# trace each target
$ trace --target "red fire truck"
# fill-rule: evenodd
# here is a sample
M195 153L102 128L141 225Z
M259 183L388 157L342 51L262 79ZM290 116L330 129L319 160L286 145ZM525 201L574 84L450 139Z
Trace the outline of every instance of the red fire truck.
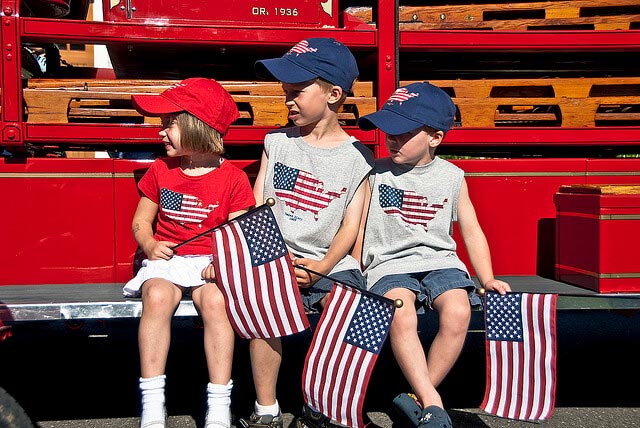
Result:
M0 321L6 328L44 319L75 320L138 317L141 302L122 298L121 287L133 274L137 250L129 228L139 196L136 183L160 149L157 119L140 116L131 106L132 93L160 92L177 80L195 76L211 77L223 83L237 102L241 116L224 140L229 158L255 177L265 132L287 123L279 84L256 79L253 67L255 60L282 55L292 44L309 37L334 37L348 46L357 58L362 75L340 114L346 129L370 147L378 158L386 155L382 134L362 131L355 125L359 116L375 111L400 83L426 79L448 91L457 106L456 125L449 133L439 152L464 169L481 224L490 243L496 275L508 278L516 290L561 293L559 309L637 309L640 289L640 264L635 248L640 236L640 89L640 70L630 58L640 50L640 13L637 1L532 1L494 2L395 0L247 0L232 2L145 0L104 0L99 9L102 20L88 20L89 0L2 0L1 39L0 193L3 199L0 257ZM75 65L69 58L73 51L94 46L106 47L112 68ZM197 316L188 300L181 305L176 316Z

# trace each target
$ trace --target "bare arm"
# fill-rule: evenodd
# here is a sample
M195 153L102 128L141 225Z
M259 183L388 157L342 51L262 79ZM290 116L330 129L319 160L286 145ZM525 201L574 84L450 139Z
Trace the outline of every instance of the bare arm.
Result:
M259 206L264 203L264 182L266 174L266 170L268 162L267 152L263 150L258 173L254 184L253 189L254 196L256 200L256 205Z
M364 198L362 214L359 226L358 234L352 250L351 254L360 264L362 270L364 268L362 259L363 253L363 243L364 235L368 213L370 205L371 195L371 189L370 184L368 179L364 181L365 187L364 192L365 190Z
M486 290L499 292L501 295L511 290L510 285L503 281L495 279L493 272L489 246L483 231L478 221L475 210L469 196L466 180L463 181L458 201L458 222L463 240L469 256L471 263L480 283Z
M132 226L132 230L134 238L146 255L149 260L163 259L168 260L173 256L173 251L171 248L176 244L168 241L158 241L154 240L153 225L158 212L158 205L143 195L140 200L133 218Z
M322 274L328 274L339 261L346 255L350 253L358 235L364 205L366 189L365 186L366 178L359 186L352 200L346 210L345 215L339 228L329 247L325 257L320 261L307 258L299 258L294 260L294 264L300 264ZM308 287L318 280L319 276L311 274L301 269L297 269L296 274L299 286L304 287Z

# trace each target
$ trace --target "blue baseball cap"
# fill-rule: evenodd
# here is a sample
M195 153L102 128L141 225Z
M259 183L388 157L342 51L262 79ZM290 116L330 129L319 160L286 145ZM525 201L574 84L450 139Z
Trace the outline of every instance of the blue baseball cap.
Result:
M440 131L447 132L453 124L456 110L454 103L448 94L441 89L425 81L414 83L398 88L389 98L381 109L376 112L361 117L358 122L358 126L364 130L371 130L377 128L390 135L397 135L412 131L425 125Z
M342 88L344 92L350 92L355 81L359 74L357 63L351 51L343 44L332 38L310 38L301 41L280 58L262 60L255 62L255 70L258 75L264 77L270 74L280 81L286 83L298 83L308 81L319 77Z

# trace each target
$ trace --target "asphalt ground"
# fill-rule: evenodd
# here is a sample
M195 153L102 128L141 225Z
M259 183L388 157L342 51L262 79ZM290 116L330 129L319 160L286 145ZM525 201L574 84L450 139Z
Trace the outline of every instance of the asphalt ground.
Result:
M478 409L448 409L455 428L513 428L520 427L543 428L636 428L640 427L640 408L575 408L557 408L551 418L545 421L537 423L502 419L484 413ZM44 421L38 422L37 426L41 428L139 428L139 418L113 418L111 419L95 419L56 421ZM201 428L192 416L171 416L168 421L167 428ZM385 428L395 428L401 426L390 418L386 413L371 412L367 414L375 426ZM289 427L293 420L293 414L284 414L285 427Z

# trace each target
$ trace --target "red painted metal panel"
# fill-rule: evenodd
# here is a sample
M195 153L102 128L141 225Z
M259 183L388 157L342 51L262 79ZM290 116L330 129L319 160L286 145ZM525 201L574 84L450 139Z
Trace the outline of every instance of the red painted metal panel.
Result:
M640 129L635 127L572 128L538 128L526 127L520 128L504 127L499 128L453 128L447 134L444 144L467 145L494 145L505 146L516 145L557 146L561 145L574 146L591 146L595 145L604 146L636 146L640 144Z
M587 159L587 184L636 184L640 185L640 158L622 158L618 159Z
M85 146L119 144L156 144L160 141L158 134L160 127L156 125L106 124L71 124L49 123L22 123L25 142L45 144L76 144ZM225 138L225 144L262 144L266 133L277 128L273 127L243 126L232 126ZM374 131L363 131L355 127L350 126L345 128L347 132L366 144L376 144Z
M289 29L247 25L242 27L227 25L214 26L190 24L148 24L63 20L40 18L22 18L20 22L20 35L24 40L50 42L112 43L116 42L127 43L162 44L221 45L251 44L256 47L262 45L276 45L291 46L303 39L311 37L333 37L350 47L375 47L377 40L377 30L373 29L348 30L327 28L328 29L293 28Z
M106 282L114 282L114 205L112 163L111 159L27 159L17 160L2 158L0 162L0 191L7 209L3 210L3 244L0 248L0 284L36 284Z
M18 31L17 2L5 0L2 3L2 12L0 30L0 37L2 48L2 56L0 60L0 71L2 95L0 99L0 108L2 116L0 124L2 145L22 145L22 136L20 130L19 122L22 118L22 97L20 61L21 46Z
M181 21L204 21L234 23L238 25L256 24L276 26L286 24L300 26L320 27L327 26L338 27L338 0L330 0L322 2L318 0L298 0L294 2L283 0L238 0L231 2L217 2L213 8L210 3L199 0L182 0L178 6L173 0L141 0L133 2L123 0L118 3L104 1L103 5L105 21L160 23L175 23Z
M128 160L116 159L114 163L114 224L115 252L115 281L124 283L132 278L134 257L137 247L131 231L132 220L140 197L137 187L138 182L153 160Z
M495 275L538 275L553 277L555 239L554 235L555 211L553 196L561 185L572 184L580 184L585 182L586 166L585 159L487 159L483 160L454 160L453 162L465 171L471 198L490 246ZM471 270L471 268L464 245L456 229L455 237L458 243L459 254Z

